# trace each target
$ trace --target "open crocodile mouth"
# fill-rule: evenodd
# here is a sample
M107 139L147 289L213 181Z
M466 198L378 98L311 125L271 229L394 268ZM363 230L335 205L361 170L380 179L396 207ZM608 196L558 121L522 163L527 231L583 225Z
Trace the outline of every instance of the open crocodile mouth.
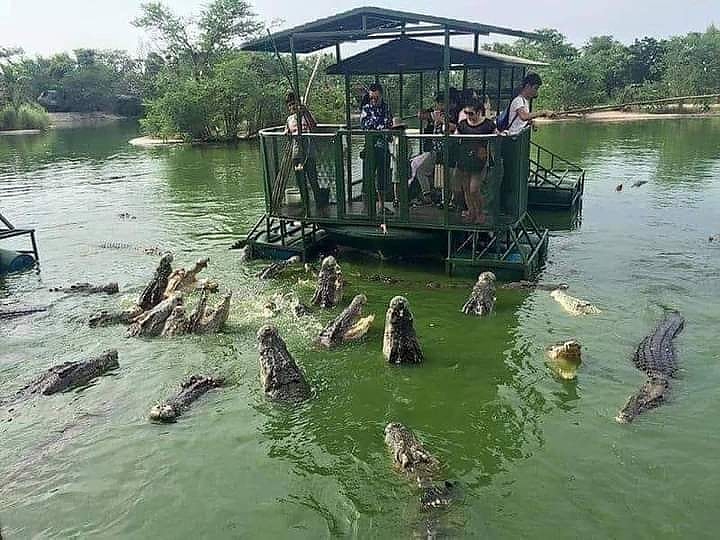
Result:
M320 344L329 348L339 344L345 341L355 340L364 336L368 331L375 317L373 313L363 317L363 307L367 304L367 299L365 295L361 294L355 296L349 306L337 317L326 326L321 332L319 338Z

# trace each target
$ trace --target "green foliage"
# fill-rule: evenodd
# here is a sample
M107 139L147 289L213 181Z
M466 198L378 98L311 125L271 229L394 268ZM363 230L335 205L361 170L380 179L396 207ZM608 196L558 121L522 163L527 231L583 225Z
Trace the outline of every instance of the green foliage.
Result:
M41 107L30 104L24 104L16 108L13 105L9 104L0 109L0 130L27 129L46 129L49 124L49 118L47 113Z
M664 72L662 78L672 95L682 95L701 94L717 92L720 85L720 31L715 26L711 26L703 33L691 33L685 36L675 37L668 41L667 48L663 61Z
M141 125L145 132L153 135L167 137L179 135L185 135L191 138L208 138L212 133L211 121L212 115L212 96L209 83L202 81L198 81L192 78L183 80L169 77L164 86L164 92L158 97L146 103L146 115L141 121Z
M692 33L663 41L646 36L627 47L610 36L593 36L580 50L567 43L564 36L555 30L543 29L536 31L544 37L540 41L520 39L511 44L501 43L490 44L487 48L499 52L547 62L549 66L537 69L544 81L537 107L559 109L678 96L720 92L720 31L712 25L705 33Z
M166 6L160 2L150 2L142 4L142 15L133 21L134 25L149 31L163 51L162 55L168 63L180 70L183 65L189 66L192 76L199 79L208 75L213 65L224 55L229 52L234 41L247 38L262 29L261 23L257 20L248 3L243 0L214 0L204 8L197 18L184 19L176 15Z

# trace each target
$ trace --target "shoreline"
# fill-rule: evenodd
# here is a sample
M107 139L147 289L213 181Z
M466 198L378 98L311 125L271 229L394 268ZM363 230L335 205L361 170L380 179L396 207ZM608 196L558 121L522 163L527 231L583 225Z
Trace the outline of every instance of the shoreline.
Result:
M589 122L619 122L656 119L700 118L715 118L720 117L720 112L675 113L657 113L626 111L602 111L591 113L570 115L552 119L550 118L537 118L533 121L539 124L549 124L559 122L586 121Z
M50 119L50 129L58 129L104 125L111 123L129 119L126 117L104 112L48 112Z
M133 146L147 148L170 146L186 143L183 139L173 138L164 139L148 136L141 136L129 140L128 143Z
M26 135L33 135L43 133L43 130L39 129L18 129L14 130L0 130L0 136Z

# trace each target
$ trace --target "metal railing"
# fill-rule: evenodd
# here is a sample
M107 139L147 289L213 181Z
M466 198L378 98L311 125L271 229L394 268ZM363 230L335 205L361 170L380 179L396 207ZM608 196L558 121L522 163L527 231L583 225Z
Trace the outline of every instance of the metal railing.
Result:
M549 150L531 141L529 184L533 187L544 187L556 189L561 189L570 184L571 188L577 190L581 195L584 191L585 171L582 167L563 158Z
M413 131L366 131L335 125L320 125L313 132L291 137L281 126L259 131L264 179L266 210L269 216L331 224L390 224L401 227L467 230L486 230L519 222L526 212L528 180L530 173L530 143L528 129L516 136L492 135L461 135L423 134ZM472 196L473 205L482 206L477 222L468 222L462 206ZM418 179L419 172L427 176Z

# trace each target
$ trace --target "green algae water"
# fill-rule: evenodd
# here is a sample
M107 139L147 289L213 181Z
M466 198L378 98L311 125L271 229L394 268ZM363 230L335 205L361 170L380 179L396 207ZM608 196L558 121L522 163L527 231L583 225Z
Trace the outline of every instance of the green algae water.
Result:
M362 291L377 318L366 339L330 352L318 350L312 340L337 310L299 320L282 311L272 318L313 387L314 398L294 409L267 403L260 388L255 341L266 299L292 293L307 302L313 287L298 273L268 284L253 277L260 263L242 264L228 247L253 225L264 209L259 153L255 143L233 147L135 149L126 143L137 132L134 124L54 131L44 135L0 137L0 208L14 223L37 228L42 270L0 278L0 303L50 304L49 313L0 323L0 396L9 396L48 366L118 348L120 369L82 390L0 408L0 524L4 538L412 538L427 535L462 538L708 538L717 536L719 416L720 355L718 348L720 245L707 240L720 232L720 119L687 119L614 124L567 123L541 127L534 139L589 171L580 227L552 232L544 281L569 283L571 294L594 302L602 314L572 318L545 292L498 291L497 313L486 319L465 318L459 311L472 283L425 269L340 259L349 284L345 300ZM103 249L104 241L172 250L176 265L187 266L200 256L210 256L210 267L202 273L235 293L229 322L223 334L167 340L125 339L123 327L88 329L87 316L96 309L130 305L154 271L158 258L132 249ZM678 309L688 320L676 343L681 369L669 403L624 426L614 422L615 413L645 379L630 363L634 349L667 309ZM458 481L458 499L446 513L430 516L420 513L416 488L393 470L383 442L383 428L388 421L405 422L443 463L446 478ZM397 293L409 297L426 360L423 366L399 369L384 364L381 350L384 310ZM231 384L200 399L175 425L157 426L146 421L149 409L192 373L224 374ZM573 336L582 342L584 358L576 382L560 382L544 364L544 346ZM120 282L120 296L67 297L47 289L79 281ZM399 283L387 284L371 279L377 273L394 276ZM430 280L460 287L426 288Z

